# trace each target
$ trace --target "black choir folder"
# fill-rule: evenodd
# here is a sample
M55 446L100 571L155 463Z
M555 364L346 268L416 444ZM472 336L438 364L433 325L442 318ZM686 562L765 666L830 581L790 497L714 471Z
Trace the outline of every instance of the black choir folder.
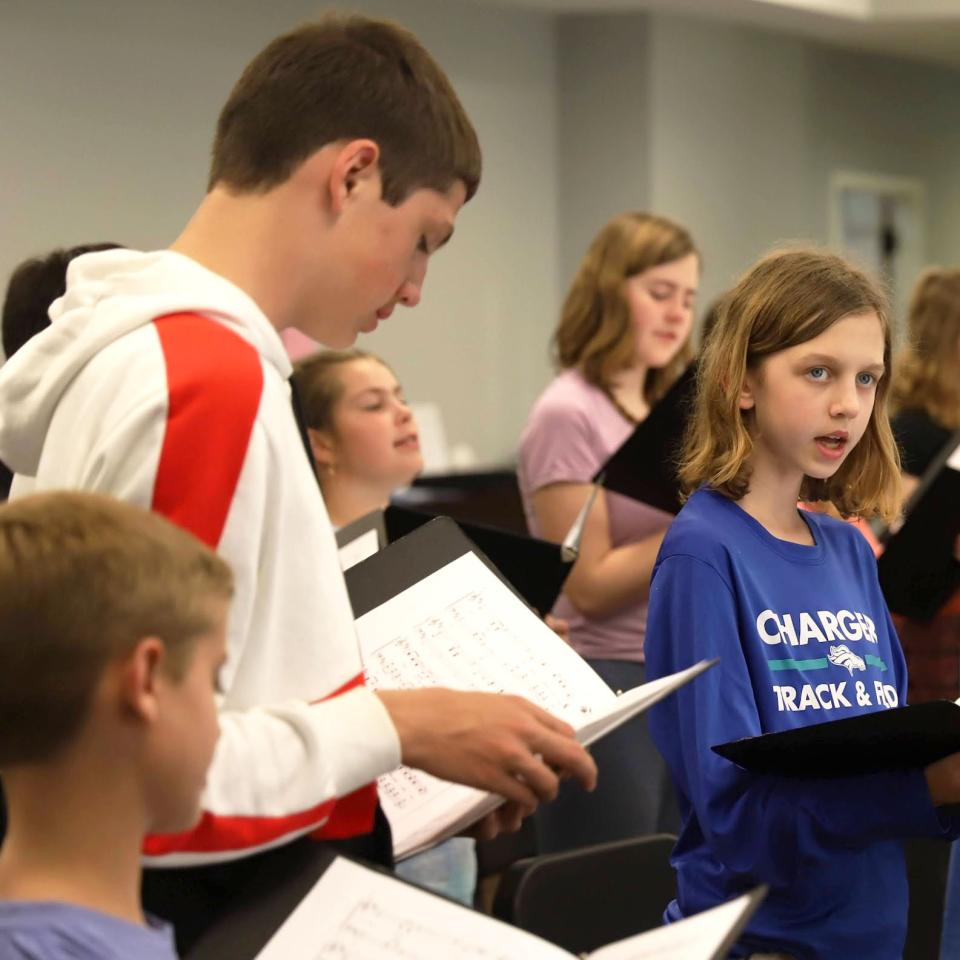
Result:
M572 724L581 743L590 744L663 698L714 664L706 661L616 695L596 673L521 600L482 551L448 517L434 519L345 571L367 683L374 688L436 687L518 694ZM502 798L468 787L447 782L402 766L379 780L380 801L393 829L395 856L400 860L456 834L500 805Z
M574 525L573 536L560 545L533 537L524 536L485 525L455 521L460 528L494 565L506 582L538 613L545 616L553 608L576 558L579 548L579 533L583 526ZM433 514L392 505L384 509L368 514L337 532L337 541L341 555L341 565L346 569L436 518Z
M932 619L946 602L960 587L960 566L954 554L955 543L960 531L960 431L958 431L931 464L905 508L906 521L895 534L885 536L885 548L878 564L879 579L888 605L893 612L912 618L924 620Z
M921 768L960 750L960 705L950 700L937 700L864 714L789 730L737 740L713 747L714 752L755 773L803 779L837 778L889 771Z
M647 416L597 473L593 480L605 488L673 514L678 513L681 507L677 470L682 440L690 413L696 379L696 364L691 364Z
M438 960L571 960L572 954L540 938L390 875L386 872L324 850L297 875L232 906L225 917L190 951L185 960ZM584 955L600 960L722 960L766 895L766 888L759 887L731 901L687 919L621 940Z

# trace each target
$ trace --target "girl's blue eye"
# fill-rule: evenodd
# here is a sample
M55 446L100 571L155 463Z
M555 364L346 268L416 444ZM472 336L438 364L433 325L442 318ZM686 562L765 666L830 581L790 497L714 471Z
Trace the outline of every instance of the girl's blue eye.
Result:
M876 382L876 378L873 374L867 373L860 373L857 378L859 385L866 387L873 386Z
M808 375L814 380L822 380L826 378L827 372L826 368L822 367L815 367L810 370Z

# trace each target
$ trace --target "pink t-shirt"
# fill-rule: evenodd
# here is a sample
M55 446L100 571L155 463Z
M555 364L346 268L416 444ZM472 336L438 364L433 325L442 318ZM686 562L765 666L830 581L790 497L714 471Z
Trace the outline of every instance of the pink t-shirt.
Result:
M577 370L567 370L555 378L534 405L520 440L518 478L529 530L534 536L539 534L532 506L532 496L541 487L560 482L589 483L599 468L633 431L633 424L623 417L603 391L587 382ZM603 618L584 618L563 593L555 606L554 614L569 621L571 645L583 656L590 658L642 661L646 618L646 603L631 603ZM668 527L673 518L670 514L615 493L605 492L611 545L616 547L643 539Z

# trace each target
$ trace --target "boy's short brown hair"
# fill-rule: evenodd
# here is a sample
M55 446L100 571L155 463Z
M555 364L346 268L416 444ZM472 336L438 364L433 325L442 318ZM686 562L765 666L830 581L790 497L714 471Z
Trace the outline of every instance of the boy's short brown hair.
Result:
M367 137L379 144L383 199L395 206L416 188L431 188L444 193L458 180L464 183L468 200L475 192L480 180L481 156L477 135L446 75L414 36L394 23L362 17L331 14L274 39L246 68L220 114L213 148L210 187L220 183L237 192L265 191L284 182L303 161L326 144Z
M97 494L51 491L0 505L0 768L45 761L67 744L83 723L96 686L108 662L131 650L142 637L157 636L167 645L169 670L176 679L186 670L195 638L216 627L215 598L226 600L233 594L233 580L229 566L207 547L157 514Z

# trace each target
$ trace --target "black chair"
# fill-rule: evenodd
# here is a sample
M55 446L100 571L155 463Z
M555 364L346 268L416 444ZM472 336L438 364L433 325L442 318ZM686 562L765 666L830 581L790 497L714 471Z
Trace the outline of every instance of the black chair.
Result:
M664 833L582 848L564 853L544 855L515 862L505 874L495 898L493 912L495 916L550 941L572 953L590 952L608 943L660 926L664 909L676 893L675 875L668 858L677 838Z

